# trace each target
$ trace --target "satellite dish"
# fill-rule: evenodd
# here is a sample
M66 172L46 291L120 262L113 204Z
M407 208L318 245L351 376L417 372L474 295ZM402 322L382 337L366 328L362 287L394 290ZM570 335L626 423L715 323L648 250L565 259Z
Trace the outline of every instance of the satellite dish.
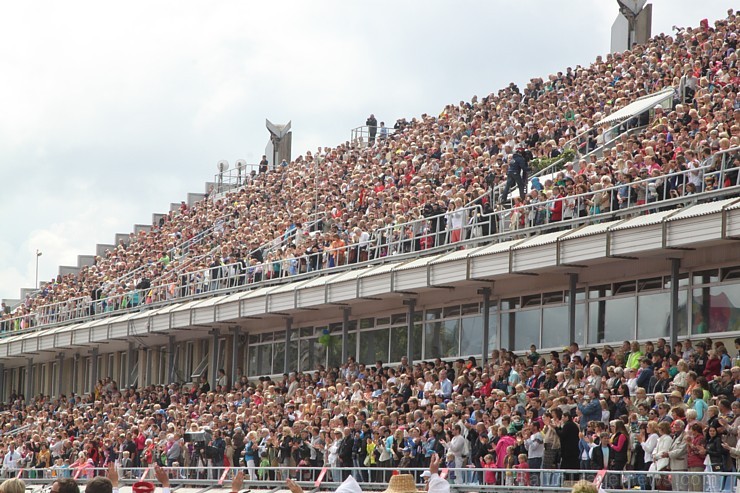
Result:
M245 160L244 159L240 159L235 162L235 167L239 170L241 170L245 168L247 164Z
M217 167L219 171L219 172L223 173L225 171L229 169L229 164L227 160L222 160L217 163Z

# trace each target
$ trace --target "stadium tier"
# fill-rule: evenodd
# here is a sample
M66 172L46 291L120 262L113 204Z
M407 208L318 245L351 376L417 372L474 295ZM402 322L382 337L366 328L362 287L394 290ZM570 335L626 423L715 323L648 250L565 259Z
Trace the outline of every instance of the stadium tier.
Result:
M740 407L740 355L740 305L740 114L736 15L727 19L654 37L647 43L518 87L513 84L489 96L445 107L439 115L399 121L392 132L368 132L336 148L323 148L270 171L245 175L190 206L184 204L72 274L60 275L0 318L0 394L8 412L0 415L5 469L22 468L8 444L17 441L37 462L45 451L41 476L51 473L52 461L92 477L107 462L125 460L126 480L136 477L143 466L164 461L173 480L218 478L225 466L243 461L253 482L291 475L313 482L326 464L335 483L351 475L364 482L388 480L392 468L427 468L433 454L442 456L455 485L475 483L558 487L580 470L647 468L669 462L671 474L606 474L611 487L654 486L665 476L678 489L725 488L736 455ZM207 440L183 441L187 431L209 434ZM693 446L672 452L676 439L683 435ZM735 437L722 447L717 434ZM40 438L57 429L50 445ZM696 466L710 475L698 480Z

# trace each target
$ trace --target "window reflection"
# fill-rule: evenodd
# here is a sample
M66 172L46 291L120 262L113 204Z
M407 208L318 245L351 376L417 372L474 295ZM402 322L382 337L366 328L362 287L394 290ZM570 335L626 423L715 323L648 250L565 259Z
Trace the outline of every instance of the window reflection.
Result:
M515 319L514 342L514 351L520 351L528 349L530 345L534 344L540 347L540 310L526 310L511 314Z
M639 296L638 301L639 305L638 320L638 338L643 339L651 339L668 336L670 328L670 293L666 292L647 295Z
M740 284L729 284L724 286L702 287L693 290L692 317L692 333L697 334L711 333L740 330Z
M570 343L569 338L569 326L568 307L564 305L555 307L548 307L543 310L542 333L542 348L558 347L562 348Z
M483 317L481 316L462 318L462 331L460 341L460 355L478 355L482 353L483 331Z

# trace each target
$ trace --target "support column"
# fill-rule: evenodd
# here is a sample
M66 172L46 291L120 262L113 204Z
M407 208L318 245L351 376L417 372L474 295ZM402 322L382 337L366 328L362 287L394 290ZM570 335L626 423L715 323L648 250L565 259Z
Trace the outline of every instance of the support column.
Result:
M482 353L482 366L485 367L489 359L490 350L488 345L490 334L490 306L491 288L486 287L482 289L478 290L478 294L482 295L483 299L483 308L482 312L483 320L483 330Z
M578 273L570 273L569 275L568 321L569 335L568 344L575 342L582 344L583 341L576 341L576 297L578 277Z
M167 381L168 384L175 382L176 375L175 360L175 336L168 336L168 361L167 366L168 370Z
M342 310L343 319L342 317L342 346L341 361L340 366L346 363L349 356L348 351L348 342L349 320L350 316L351 308L345 306Z
M414 360L413 356L415 351L413 334L416 299L412 298L413 299L404 300L404 303L407 307L407 339L408 343L407 350L407 356L410 368L414 366Z
M676 346L678 335L678 323L679 301L679 275L681 260L680 258L671 258L671 277L670 320L669 333L671 348Z
M0 403L5 402L5 376L4 372L5 368L4 363L0 363Z
M292 324L293 320L292 317L285 317L285 343L284 362L283 369L284 373L289 373L289 354L290 338L292 330Z
M126 386L130 386L133 382L133 377L132 377L135 364L134 362L135 348L133 342L129 342L128 346L127 355L126 376L125 374L126 382Z
M33 398L33 369L33 358L27 358L26 373L25 387L24 394L27 402L30 402Z
M237 373L239 348L239 344L241 333L241 328L238 326L236 326L231 329L232 333L232 347L231 364L230 375L228 376L230 389L237 378Z
M60 352L57 356L57 366L58 370L57 379L57 397L61 396L64 392L63 390L64 374L64 353Z
M93 347L91 354L91 362L90 383L89 388L91 389L91 393L94 389L98 379L98 351L99 351L98 347Z
M211 342L210 353L211 351L208 373L208 381L213 392L216 388L217 376L218 355L219 337L220 333L218 329L213 329L209 332L211 335Z
M72 380L72 384L70 389L70 393L75 393L79 394L78 390L79 382L78 383L79 375L79 361L80 357L79 353L75 353L73 359Z

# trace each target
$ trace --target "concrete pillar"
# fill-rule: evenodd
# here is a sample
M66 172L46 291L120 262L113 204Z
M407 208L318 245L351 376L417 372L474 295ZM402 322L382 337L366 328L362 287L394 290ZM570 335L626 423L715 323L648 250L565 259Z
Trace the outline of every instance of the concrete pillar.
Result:
M671 283L670 314L671 312L670 321L669 332L671 348L676 346L678 335L678 323L679 301L679 279L681 259L679 258L671 258Z
M349 356L348 351L348 340L349 320L351 308L345 306L342 310L343 319L342 317L342 349L341 364L345 364Z
M72 379L72 384L70 389L70 393L74 392L78 394L79 384L79 367L80 355L77 353L75 353L73 358Z
M27 401L30 401L33 397L34 388L33 383L33 358L27 358L26 370L25 389L24 394Z
M137 374L138 386L142 387L147 385L147 377L148 363L147 358L146 349L141 348L137 350L138 357L137 358L138 365L137 366Z
M581 345L583 341L575 341L576 337L576 297L578 277L578 273L571 273L569 276L569 301L568 306L569 336L568 343L577 342Z
M99 351L98 347L93 347L91 354L91 360L90 383L89 387L91 391L94 389L98 379L99 370L98 365L98 357Z
M404 300L404 303L407 307L407 339L408 343L407 348L407 355L409 367L413 367L414 363L413 354L414 356L415 343L413 334L416 300L412 298L413 299Z
M0 363L0 402L5 402L5 373L4 375L5 368L4 363Z
M135 355L135 350L133 342L129 342L128 346L127 355L127 365L125 379L126 377L125 385L129 387L132 383L132 374L135 362L134 363Z
M167 363L168 373L166 377L167 379L167 384L175 382L176 376L176 372L175 349L175 336L168 336L168 359Z
M241 328L237 326L231 329L232 335L231 357L230 368L230 374L228 375L228 379L230 386L236 380L237 374L239 347L240 338L241 334Z
M209 332L211 335L210 361L208 367L208 379L211 390L215 390L216 386L218 366L218 362L219 350L218 352L220 330L216 329L213 329Z
M61 352L57 354L57 366L58 370L57 379L57 397L64 393L63 389L64 375L65 374L64 367L64 353Z
M490 332L490 312L491 288L483 288L478 291L478 294L482 295L483 301L482 318L483 316L483 330L482 353L482 365L485 366L488 362L490 351L488 343Z
M286 345L285 343L284 364L284 373L289 373L289 354L290 338L292 330L292 321L293 321L292 317L285 317L285 337Z

